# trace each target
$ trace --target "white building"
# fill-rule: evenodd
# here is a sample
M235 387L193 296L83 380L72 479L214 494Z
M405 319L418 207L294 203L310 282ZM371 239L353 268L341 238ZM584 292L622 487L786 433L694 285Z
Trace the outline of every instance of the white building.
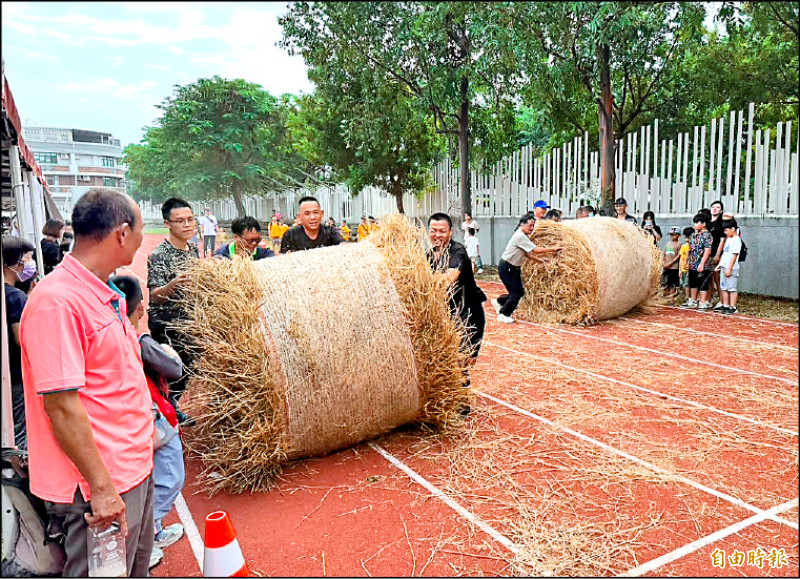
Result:
M123 151L120 141L108 133L76 129L27 126L22 129L23 137L33 152L36 161L42 170L53 199L62 215L69 220L75 202L92 187L100 186L114 188L127 192L125 176L127 169L121 162Z

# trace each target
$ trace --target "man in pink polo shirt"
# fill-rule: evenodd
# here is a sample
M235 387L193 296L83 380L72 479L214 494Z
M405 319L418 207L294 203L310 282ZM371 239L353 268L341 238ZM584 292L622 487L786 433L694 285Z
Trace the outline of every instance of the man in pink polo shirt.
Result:
M153 546L153 484L151 476L153 451L153 421L150 398L143 369L137 333L127 318L124 296L107 281L118 267L130 265L143 238L143 220L137 204L129 196L109 189L99 188L88 191L76 204L71 218L76 240L73 251L32 291L19 325L28 435L30 491L44 500L51 517L62 522L66 560L63 576L88 576L87 535L90 526L102 531L116 520L126 534L128 576L146 576Z

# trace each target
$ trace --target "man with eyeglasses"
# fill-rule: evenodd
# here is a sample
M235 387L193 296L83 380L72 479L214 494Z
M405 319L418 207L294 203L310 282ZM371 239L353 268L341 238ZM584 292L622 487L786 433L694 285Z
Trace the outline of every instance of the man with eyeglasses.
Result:
M162 206L162 215L169 232L168 238L155 248L148 257L148 286L149 292L148 325L153 339L160 343L169 343L182 359L185 368L190 368L192 361L191 351L186 337L169 326L171 322L186 317L182 305L183 294L181 286L188 282L184 272L193 261L200 258L197 245L190 242L196 228L196 222L191 206L184 200L177 198L169 198ZM169 384L171 402L176 406L187 385L189 374L185 372L183 376ZM191 425L191 419L178 410L178 418L185 427Z
M234 236L234 240L229 244L221 246L214 254L214 258L225 258L230 259L236 256L250 257L253 261L275 256L275 253L270 249L258 246L262 239L261 227L258 221L254 218L250 216L245 216L234 220L231 225L231 230Z

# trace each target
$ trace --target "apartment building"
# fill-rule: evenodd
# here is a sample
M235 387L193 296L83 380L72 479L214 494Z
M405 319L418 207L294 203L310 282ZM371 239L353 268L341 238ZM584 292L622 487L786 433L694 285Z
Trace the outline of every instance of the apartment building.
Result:
M33 152L35 160L41 168L53 199L62 215L68 219L77 200L92 187L101 186L127 191L126 175L127 169L121 162L123 151L120 140L107 133L79 129L27 126L22 129L23 137Z

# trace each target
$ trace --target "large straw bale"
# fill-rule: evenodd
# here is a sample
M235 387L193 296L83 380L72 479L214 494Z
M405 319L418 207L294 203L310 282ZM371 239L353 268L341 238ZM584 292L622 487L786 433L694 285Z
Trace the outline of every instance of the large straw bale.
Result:
M526 293L516 313L522 319L544 323L587 324L620 316L636 307L648 307L658 294L661 269L661 256L651 237L633 224L609 217L596 217L558 223L550 221L538 221L531 237L536 245L546 246L561 245L565 249L556 254L545 254L536 261L527 261L523 266L522 276Z
M462 387L465 356L459 349L462 333L447 309L447 287L442 276L434 276L427 264L420 230L402 216L385 218L381 227L364 242L295 253L256 262L244 259L199 261L191 270L192 288L188 293L191 315L180 327L191 335L199 356L188 396L191 412L199 417L198 426L189 432L188 445L201 456L212 490L224 488L234 492L268 489L284 462L301 457L320 455L375 437L410 421L444 429L463 422L459 410L471 402L472 392Z

